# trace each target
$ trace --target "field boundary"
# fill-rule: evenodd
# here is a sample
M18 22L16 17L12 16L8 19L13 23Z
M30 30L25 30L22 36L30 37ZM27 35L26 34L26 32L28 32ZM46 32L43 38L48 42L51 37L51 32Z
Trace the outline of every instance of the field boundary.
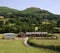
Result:
M30 38L27 42L30 46L40 48L48 49L60 52L60 46L49 45L49 46L42 45L38 45L34 43L30 42Z

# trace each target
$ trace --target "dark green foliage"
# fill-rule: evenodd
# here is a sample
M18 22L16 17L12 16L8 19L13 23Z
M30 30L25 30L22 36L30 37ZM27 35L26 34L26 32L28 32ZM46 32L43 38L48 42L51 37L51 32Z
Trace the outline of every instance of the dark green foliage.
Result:
M57 26L60 27L60 19L58 20L57 21Z
M0 21L0 28L3 27L4 22L2 21Z
M35 8L35 7L28 8L22 11L16 10L16 9L12 9L7 7L0 7L0 16L4 16L4 18L3 21L0 21L0 32L3 32L4 33L4 32L15 32L15 33L18 33L18 32L26 32L26 31L29 31L32 32L32 31L35 31L35 27L38 27L38 31L45 31L45 32L51 32L52 34L53 32L60 32L60 30L59 29L55 29L55 27L57 27L57 26L60 27L60 20L59 19L60 19L60 15L55 15L55 14L53 14L45 10L41 10L40 8ZM49 22L50 24L42 24L42 22ZM6 20L7 18L9 18L8 20ZM53 22L53 21L55 21ZM6 19L5 18L6 18Z

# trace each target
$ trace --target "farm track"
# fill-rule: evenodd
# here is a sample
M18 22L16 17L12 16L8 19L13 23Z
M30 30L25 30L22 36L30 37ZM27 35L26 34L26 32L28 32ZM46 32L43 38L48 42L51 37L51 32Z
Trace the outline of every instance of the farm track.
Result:
M31 46L27 43L29 38L27 36L24 41L24 44L29 47L32 48L32 46Z

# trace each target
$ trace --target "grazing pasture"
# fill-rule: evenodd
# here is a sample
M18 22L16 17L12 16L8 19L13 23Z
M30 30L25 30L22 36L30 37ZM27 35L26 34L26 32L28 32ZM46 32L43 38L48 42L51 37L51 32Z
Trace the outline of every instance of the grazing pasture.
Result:
M3 37L3 34L0 34L0 39L4 38Z
M29 40L29 44L36 47L42 48L49 49L53 50L58 51L60 52L60 34L55 34L53 35L57 36L58 39L36 39L34 38Z
M24 39L18 40L13 40L15 39L11 40L11 39L8 40L4 39L6 40L3 39L1 40L0 41L0 53L59 53L59 52L47 49L41 48L31 47L33 48L28 47L24 45ZM35 40L33 38L33 42L37 43L37 41L39 41L39 45L40 43L40 41L39 40ZM2 36L2 35L1 34L1 36ZM45 43L44 42L44 44L45 44Z
M41 49L37 48L30 48L24 45L23 40L0 40L0 53L52 53L50 52L54 53L58 53L56 52L51 50L45 49L39 48Z
M34 38L30 41L39 45L53 45L57 46L60 45L60 34L55 34L53 35L57 36L58 39L36 39Z

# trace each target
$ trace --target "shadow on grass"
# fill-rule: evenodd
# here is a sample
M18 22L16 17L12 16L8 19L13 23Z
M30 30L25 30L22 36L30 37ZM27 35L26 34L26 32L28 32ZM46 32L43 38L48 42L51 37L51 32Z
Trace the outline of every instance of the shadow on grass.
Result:
M40 48L48 49L60 52L60 46L55 46L51 45L47 46L43 45L38 45L34 43L30 42L29 43L29 39L27 43L30 45L30 46Z

